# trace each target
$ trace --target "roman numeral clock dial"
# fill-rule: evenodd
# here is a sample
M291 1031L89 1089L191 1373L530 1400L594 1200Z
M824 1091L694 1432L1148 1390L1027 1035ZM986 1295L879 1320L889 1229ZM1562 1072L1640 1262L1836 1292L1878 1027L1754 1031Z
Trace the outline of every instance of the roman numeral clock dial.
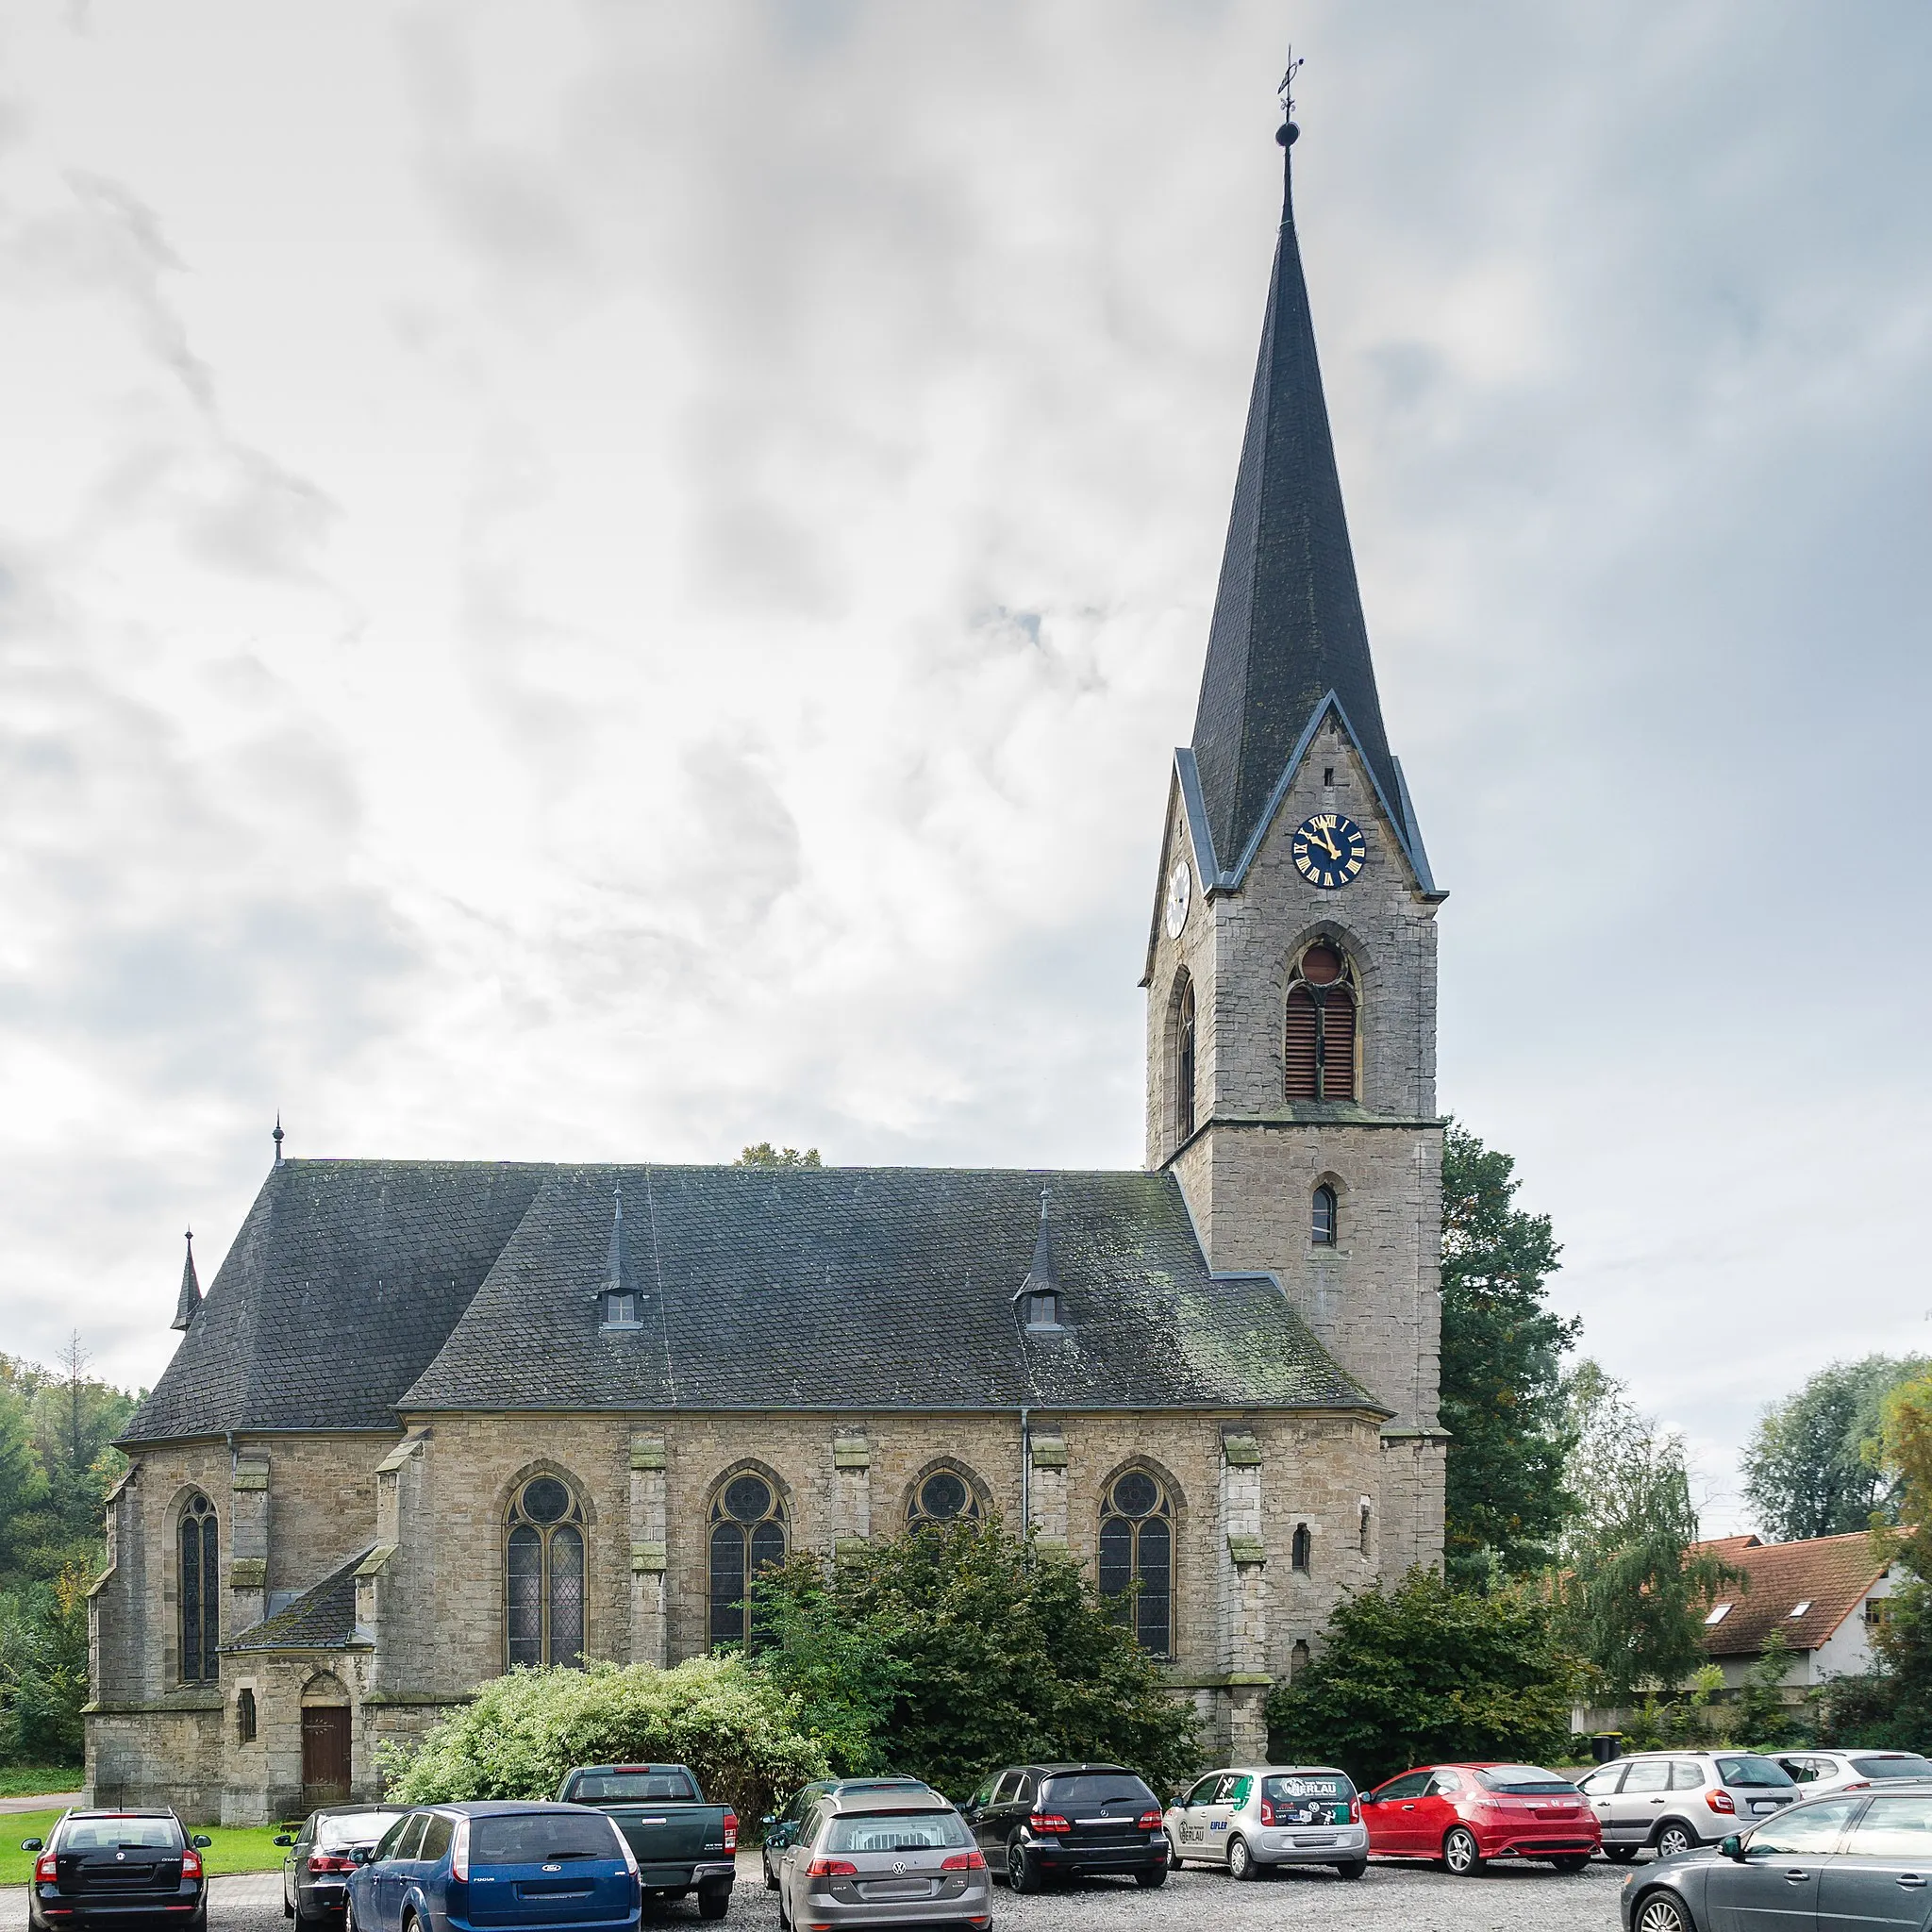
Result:
M1334 890L1349 884L1360 874L1366 858L1367 841L1362 829L1346 815L1327 811L1307 818L1292 835L1291 855L1297 870L1307 881L1323 890Z

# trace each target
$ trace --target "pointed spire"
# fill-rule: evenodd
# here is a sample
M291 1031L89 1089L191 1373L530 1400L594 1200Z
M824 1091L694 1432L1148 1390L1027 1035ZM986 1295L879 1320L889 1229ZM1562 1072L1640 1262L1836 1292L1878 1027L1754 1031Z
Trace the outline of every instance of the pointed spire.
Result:
M282 1164L282 1146L284 1135L278 1108L272 1136L274 1143L274 1165L277 1167Z
M1049 1192L1043 1189L1041 1195L1041 1212L1034 1254L1023 1289L1026 1294L1059 1293L1053 1252L1049 1216Z
M1192 741L1208 824L1220 867L1234 869L1259 826L1299 741L1328 692L1337 696L1405 843L1410 836L1380 710L1319 370L1313 326L1293 220L1290 154L1298 130L1289 119L1276 134L1285 157L1283 213Z
M622 1182L620 1177L613 1187L613 1216L608 1254L604 1293L635 1292L623 1233L623 1208Z
M186 1234L187 1252L181 1279L176 1311L171 1325L173 1329L186 1332L201 1306L203 1298L198 1280L192 1251L192 1233L191 1228Z

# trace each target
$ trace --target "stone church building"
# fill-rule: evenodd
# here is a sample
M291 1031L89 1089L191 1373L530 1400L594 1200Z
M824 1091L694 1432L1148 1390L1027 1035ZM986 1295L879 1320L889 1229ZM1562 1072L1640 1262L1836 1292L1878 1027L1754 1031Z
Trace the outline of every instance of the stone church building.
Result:
M1437 890L1377 700L1291 212L1286 199L1192 740L1174 754L1146 947L1145 1166L1130 1173L299 1160L277 1158L205 1297L186 1268L175 1356L121 1442L132 1462L108 1505L108 1565L93 1591L89 1803L174 1803L191 1817L261 1822L325 1796L375 1791L377 1742L415 1735L507 1668L607 1657L663 1666L745 1637L744 1579L764 1562L966 1515L1025 1522L1131 1601L1141 1638L1204 1715L1215 1752L1260 1753L1265 1689L1305 1660L1339 1598L1441 1553L1444 1440L1437 1416L1441 1137L1434 1095Z

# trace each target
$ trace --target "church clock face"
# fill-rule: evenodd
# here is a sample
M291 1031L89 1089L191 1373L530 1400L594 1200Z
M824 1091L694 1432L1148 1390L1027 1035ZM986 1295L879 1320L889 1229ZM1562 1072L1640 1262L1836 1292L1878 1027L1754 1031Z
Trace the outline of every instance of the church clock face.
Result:
M1323 890L1335 890L1349 884L1360 874L1366 858L1367 844L1365 834L1352 819L1335 812L1324 812L1305 820L1292 836L1291 854L1296 869L1306 880Z
M1166 901L1166 929L1170 938L1178 938L1186 924L1191 900L1191 875L1187 860L1177 861L1171 874Z

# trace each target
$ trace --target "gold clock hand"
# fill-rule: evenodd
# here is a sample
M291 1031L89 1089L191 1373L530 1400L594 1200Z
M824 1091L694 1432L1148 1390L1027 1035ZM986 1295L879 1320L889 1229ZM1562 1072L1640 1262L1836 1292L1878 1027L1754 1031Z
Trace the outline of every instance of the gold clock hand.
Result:
M1319 834L1323 843L1331 858L1339 860L1341 857L1340 851L1334 841L1332 833L1323 828Z

